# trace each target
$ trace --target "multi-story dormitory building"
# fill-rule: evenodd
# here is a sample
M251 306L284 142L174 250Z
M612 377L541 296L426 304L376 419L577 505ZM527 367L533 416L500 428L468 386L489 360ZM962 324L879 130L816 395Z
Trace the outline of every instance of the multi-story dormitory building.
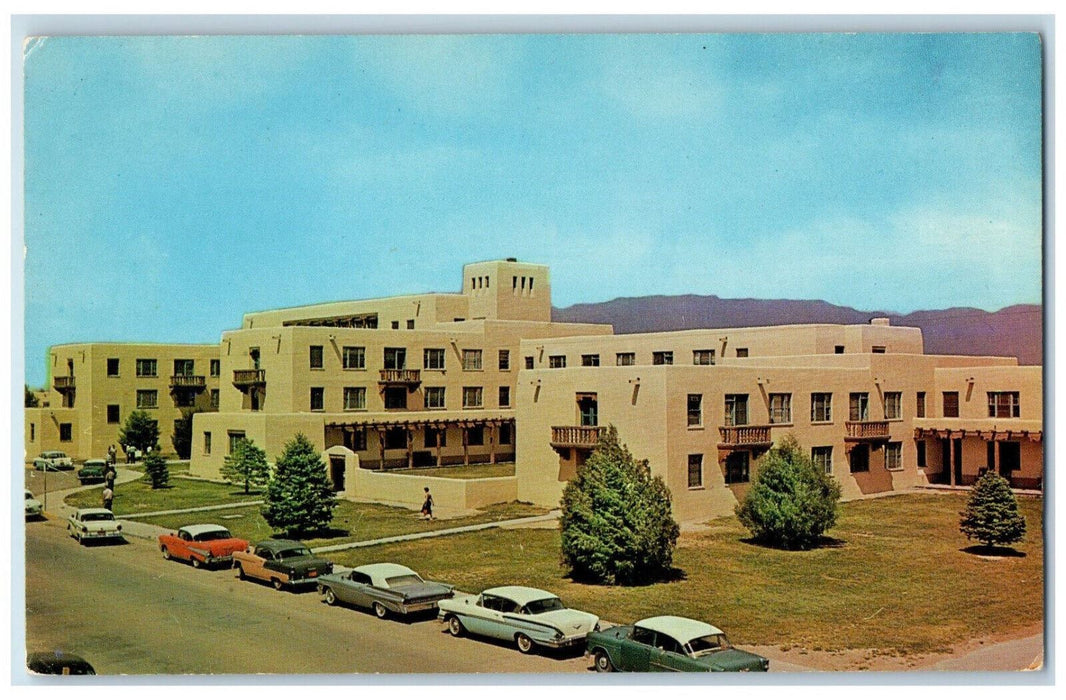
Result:
M250 437L273 460L297 431L320 447L335 487L346 498L417 504L429 483L440 506L462 509L515 498L547 506L557 505L563 486L589 454L602 427L613 423L635 456L646 459L672 490L677 518L684 522L729 513L752 479L758 457L787 433L793 433L815 461L841 481L845 498L931 483L968 484L985 468L994 468L1020 487L1039 487L1043 471L1041 367L1020 367L1014 358L924 355L920 329L890 326L884 318L849 326L826 324L614 335L609 325L552 323L549 269L508 259L464 266L462 292L334 303L246 314L240 329L224 332L217 346L75 345L52 348L49 407L27 410L27 457L46 449L64 449L77 458L103 455L129 410L140 405L159 416L164 443L190 387L197 406L218 411L196 414L190 471L214 479L237 438ZM402 476L396 468L514 461L515 477L462 480Z

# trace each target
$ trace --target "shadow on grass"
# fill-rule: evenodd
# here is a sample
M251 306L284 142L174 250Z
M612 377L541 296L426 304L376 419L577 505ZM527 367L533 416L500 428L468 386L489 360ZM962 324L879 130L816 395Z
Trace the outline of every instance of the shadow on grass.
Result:
M973 545L959 550L964 553L988 557L1023 558L1028 555L1012 547L1000 546Z
M639 588L662 583L673 583L687 580L687 574L684 570L677 567L671 567L659 575L628 583L606 583L595 579L590 576L586 576L579 574L571 574L564 577L575 583L590 586L598 586L612 588Z
M792 549L780 546L775 543L752 537L740 539L740 542L757 547L784 552L800 552L824 549L844 548L847 544L846 540L825 536L820 536L810 547L804 548L796 548Z
M239 490L228 492L228 496L236 498L250 498L259 497L264 495L264 491L257 491L253 490L246 493L243 489Z

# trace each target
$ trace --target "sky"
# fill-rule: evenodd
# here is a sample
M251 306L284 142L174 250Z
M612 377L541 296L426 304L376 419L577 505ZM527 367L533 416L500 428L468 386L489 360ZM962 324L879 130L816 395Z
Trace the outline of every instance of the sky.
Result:
M48 345L92 341L215 342L247 312L330 301L460 289L463 263L509 257L550 265L554 306L657 294L696 294L735 298L819 299L853 308L897 312L965 306L994 310L1017 303L1041 303L1042 187L1041 44L1036 34L836 34L453 35L437 36L57 37L33 40L24 47L25 380L43 386Z

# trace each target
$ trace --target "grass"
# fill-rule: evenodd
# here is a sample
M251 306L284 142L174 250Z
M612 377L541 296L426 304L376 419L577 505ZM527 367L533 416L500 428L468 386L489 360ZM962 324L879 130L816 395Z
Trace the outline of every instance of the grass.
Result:
M262 499L262 493L253 489L251 494L244 494L243 489L227 484L191 479L175 478L173 472L167 488L153 490L147 481L136 481L117 484L114 491L113 511L118 515L123 515L253 501ZM93 507L101 505L103 485L73 494L66 499L66 503L74 507Z
M502 464L486 464L433 468L422 468L398 470L391 470L387 473L418 477L432 477L462 479L471 479L505 477L513 477L515 473L515 466L512 462Z
M993 558L976 556L957 524L967 496L958 494L916 494L845 503L830 546L804 552L785 552L754 545L735 518L715 519L704 532L683 535L675 555L675 565L684 573L680 580L633 588L582 585L565 578L559 555L559 532L552 530L496 530L354 550L333 555L338 563L350 566L376 561L410 563L426 577L449 582L468 592L503 584L529 585L556 592L572 607L589 610L610 621L623 623L658 614L675 614L706 620L724 628L735 643L793 646L814 650L870 649L893 655L947 651L957 643L977 638L1027 635L1044 620L1042 499L1019 499L1029 529L1025 541L1014 546L1020 556Z

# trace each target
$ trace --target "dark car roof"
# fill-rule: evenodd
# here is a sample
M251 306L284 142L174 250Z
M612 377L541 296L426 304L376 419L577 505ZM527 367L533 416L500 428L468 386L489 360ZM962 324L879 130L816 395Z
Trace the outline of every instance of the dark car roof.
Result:
M299 547L305 547L304 543L293 540L269 539L256 543L255 547L267 549L274 552Z
M32 652L27 655L27 668L33 673L53 675L96 675L93 667L85 660L79 656L61 651L49 651L47 652Z

